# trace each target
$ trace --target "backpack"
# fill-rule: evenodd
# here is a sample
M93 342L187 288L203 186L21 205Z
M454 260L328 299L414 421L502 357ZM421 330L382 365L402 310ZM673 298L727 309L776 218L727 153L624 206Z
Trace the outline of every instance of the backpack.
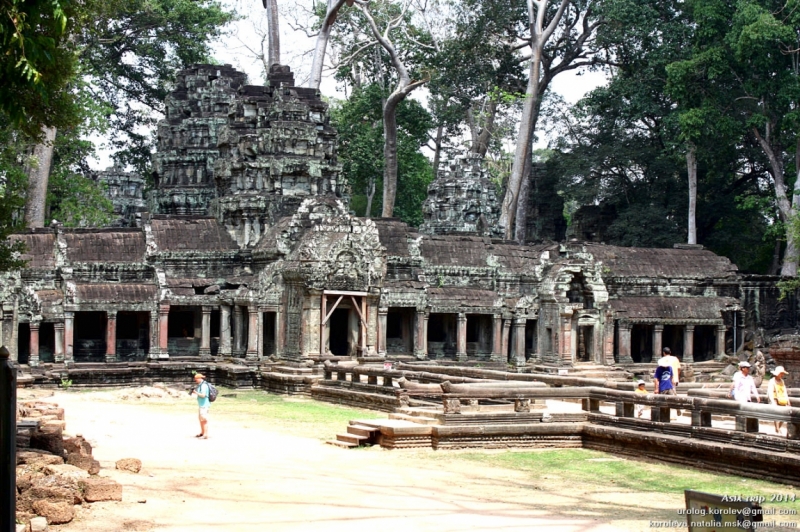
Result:
M208 387L208 398L209 402L213 402L217 399L218 393L218 391L216 387L208 381L205 381Z

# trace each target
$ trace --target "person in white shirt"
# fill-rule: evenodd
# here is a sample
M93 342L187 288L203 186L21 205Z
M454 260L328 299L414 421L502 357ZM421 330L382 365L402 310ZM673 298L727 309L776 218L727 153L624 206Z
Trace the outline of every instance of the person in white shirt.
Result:
M746 360L739 363L739 371L734 375L732 384L730 390L733 399L741 403L746 403L751 402L753 394L756 398L756 401L760 403L760 396L753 379L749 374L751 366Z

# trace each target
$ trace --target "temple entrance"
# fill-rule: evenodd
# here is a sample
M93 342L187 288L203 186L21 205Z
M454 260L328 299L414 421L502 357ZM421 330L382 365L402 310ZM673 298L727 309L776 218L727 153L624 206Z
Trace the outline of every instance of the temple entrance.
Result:
M50 322L44 322L40 324L39 339L39 357L40 363L51 363L55 361L55 333L54 324Z
M386 344L385 348L388 354L409 354L413 353L413 334L414 312L414 308L389 308L386 317Z
M526 320L525 333L525 348L526 360L535 356L538 351L538 320L532 319Z
M641 362L648 363L652 361L653 329L652 325L638 324L633 324L631 330L631 357L634 362Z
M201 322L202 316L200 307L178 306L170 307L168 322L168 349L170 356L199 356L200 342L201 338Z
M367 313L366 293L358 292L347 292L325 291L321 299L320 342L320 351L324 354L328 349L333 356L359 356L367 353L366 339L367 333L367 327L365 317Z
M429 317L427 341L429 355L438 358L442 358L446 356L456 356L456 348L457 314L451 314L431 313Z
M682 360L684 355L684 346L683 342L684 332L684 326L680 325L665 325L662 334L662 347L669 347L672 354Z
M578 362L594 362L594 325L581 325L578 327L577 350L576 357Z
M336 356L346 356L350 353L349 332L349 324L350 310L343 308L336 308L333 312L328 322L329 336L329 348L332 354Z
M75 362L104 362L106 351L106 329L107 321L105 312L95 311L81 311L75 313L74 348L74 358Z
M492 346L492 327L493 319L491 315L475 314L467 314L466 329L466 350L468 355L483 355L487 356L491 354Z
M693 357L695 362L699 362L713 360L716 355L716 326L698 325L694 328L693 349Z
M116 352L118 360L145 360L149 351L149 330L150 312L136 312L120 311L117 313L116 332Z
M276 354L276 339L275 334L276 312L264 312L262 320L263 322L262 328L263 332L263 345L262 347L264 356L268 356Z
M19 364L29 364L30 346L30 325L27 323L19 323L17 329L17 360Z

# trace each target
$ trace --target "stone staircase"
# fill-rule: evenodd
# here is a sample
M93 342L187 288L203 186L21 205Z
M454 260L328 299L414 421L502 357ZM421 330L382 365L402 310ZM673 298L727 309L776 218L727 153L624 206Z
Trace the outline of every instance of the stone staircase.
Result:
M380 432L380 427L371 422L352 420L347 428L347 432L343 434L337 434L336 439L326 441L325 443L339 447L348 449L373 445L377 443L377 438Z

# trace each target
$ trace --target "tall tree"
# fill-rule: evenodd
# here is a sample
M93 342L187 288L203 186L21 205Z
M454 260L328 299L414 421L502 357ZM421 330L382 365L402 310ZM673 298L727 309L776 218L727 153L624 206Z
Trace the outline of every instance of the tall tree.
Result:
M696 31L692 57L674 65L671 74L676 86L699 86L717 105L718 113L739 122L745 140L759 147L768 166L780 220L788 227L800 208L800 158L796 155L800 150L800 44L797 29L800 25L800 4L795 0L726 0L704 1L694 0L687 3ZM795 235L789 230L785 233L786 247L781 272L783 276L797 276L799 248ZM794 170L788 170L790 162L794 153Z

